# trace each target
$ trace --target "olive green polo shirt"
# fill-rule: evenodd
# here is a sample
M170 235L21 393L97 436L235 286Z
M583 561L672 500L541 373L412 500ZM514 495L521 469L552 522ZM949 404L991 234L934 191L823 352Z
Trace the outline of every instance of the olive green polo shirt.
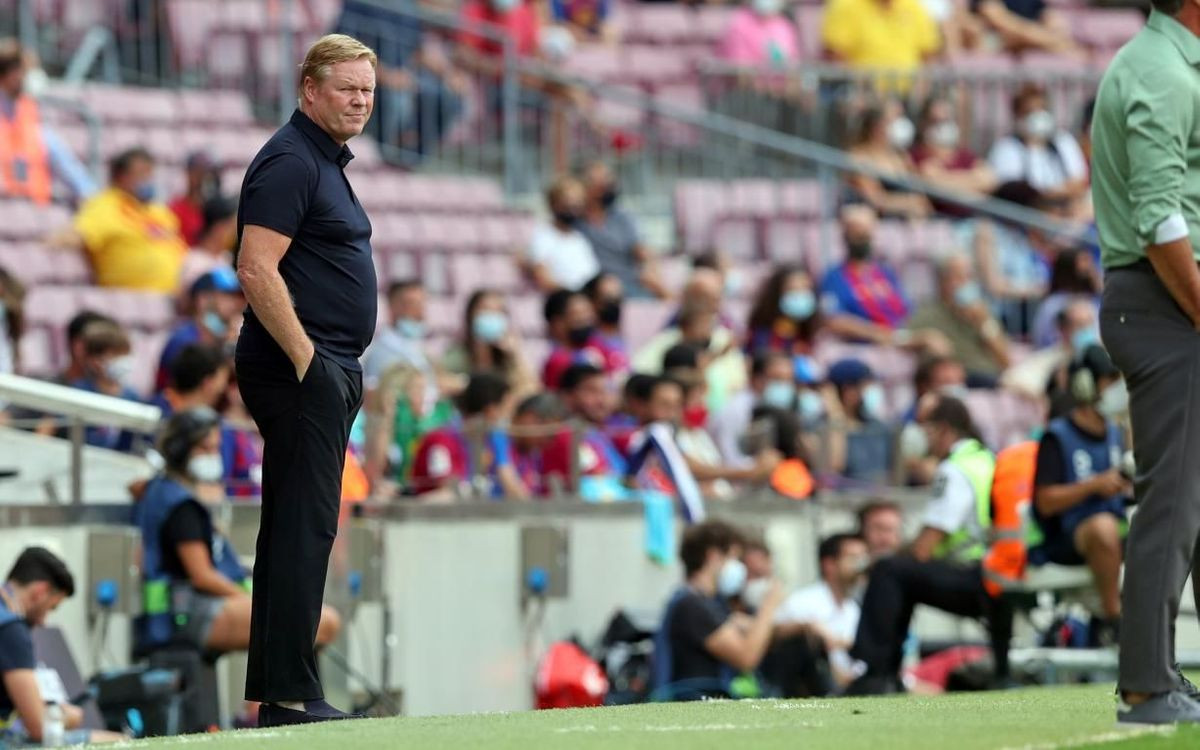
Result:
M1113 268L1131 264L1145 257L1147 247L1189 236L1196 257L1200 261L1200 128L1200 38L1169 16L1154 11L1141 31L1119 51L1104 76L1099 87L1092 125L1092 193L1104 268Z

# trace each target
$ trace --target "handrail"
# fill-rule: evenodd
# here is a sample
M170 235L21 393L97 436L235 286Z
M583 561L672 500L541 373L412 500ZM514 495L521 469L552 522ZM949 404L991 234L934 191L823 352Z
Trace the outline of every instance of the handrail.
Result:
M84 122L88 130L88 151L86 158L88 169L94 179L100 181L102 173L102 160L100 144L103 131L103 126L101 120L89 106L82 101L54 94L41 93L36 99L40 104L69 111L79 116Z
M949 80L958 81L963 79L986 81L1027 80L1094 79L1098 81L1105 68L1091 65L1072 70L1059 71L1018 67L1007 70L958 69L951 63L932 63L911 71L880 67L854 67L822 61L791 62L780 65L751 66L718 59L700 61L697 67L701 72L742 73L749 75L795 75L806 80L837 79L877 82L881 80Z
M68 65L62 77L65 82L78 85L84 81L97 60L103 60L104 80L109 83L120 83L115 37L112 31L102 26L94 26L88 30Z
M86 391L31 378L10 374L0 374L0 399L18 407L68 416L86 425L109 426L142 433L152 433L157 429L162 417L162 411L159 407Z

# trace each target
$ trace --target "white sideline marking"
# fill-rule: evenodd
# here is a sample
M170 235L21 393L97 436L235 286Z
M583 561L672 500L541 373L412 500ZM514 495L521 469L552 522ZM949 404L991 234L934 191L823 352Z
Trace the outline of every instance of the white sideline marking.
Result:
M825 726L817 722L790 722L784 723L742 724L727 723L694 725L647 725L640 727L628 727L616 726L600 727L593 724L555 728L554 732L560 734L589 733L613 733L642 732L657 733L764 730L769 729L792 728L802 727L817 728Z
M1043 743L1003 748L1003 750L1060 750L1122 741L1133 738L1152 735L1168 736L1175 733L1176 727L1172 725L1119 729L1056 743Z

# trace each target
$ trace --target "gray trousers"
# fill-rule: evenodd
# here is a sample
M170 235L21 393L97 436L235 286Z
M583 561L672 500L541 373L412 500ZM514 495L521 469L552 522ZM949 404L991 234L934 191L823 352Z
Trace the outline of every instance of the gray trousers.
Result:
M1102 342L1125 377L1129 395L1136 469L1135 494L1138 503L1127 541L1120 636L1119 687L1126 692L1162 693L1180 686L1174 666L1175 625L1183 588L1194 561L1200 526L1200 335L1147 263L1139 267L1110 271L1106 277L1100 318Z

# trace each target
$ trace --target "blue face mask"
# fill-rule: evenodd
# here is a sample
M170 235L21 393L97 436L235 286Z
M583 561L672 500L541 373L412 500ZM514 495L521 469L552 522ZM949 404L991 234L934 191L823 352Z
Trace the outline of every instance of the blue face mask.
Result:
M144 203L150 203L155 199L157 192L155 184L151 181L145 181L135 186L133 193L137 199Z
M224 338L228 331L228 325L217 312L210 310L203 315L203 327L207 330L214 336L218 338Z
M792 290L784 294L780 301L780 311L787 317L796 321L803 321L812 317L816 310L816 301L815 296L811 290Z
M794 384L788 381L773 380L768 382L764 388L762 395L762 403L767 406L779 409L790 409L795 402L796 390Z
M1076 356L1080 355L1091 346L1101 343L1098 331L1093 327L1090 327L1074 331L1071 338L1071 347L1072 351Z
M811 424L820 420L824 414L825 409L823 400L820 394L814 391L806 389L799 394L798 403L798 411L802 420L806 423Z
M398 334L402 337L410 339L420 339L425 337L425 326L423 322L417 320L407 319L402 319L396 322L395 328Z
M472 320L472 331L475 337L487 343L495 343L499 341L506 335L508 327L508 319L504 313L493 311L484 311L476 314Z
M881 386L873 383L865 387L862 394L862 414L868 418L883 419L885 408L885 396Z
M971 307L981 301L983 297L982 291L978 283L972 281L958 287L954 292L954 300L956 305L963 308Z

